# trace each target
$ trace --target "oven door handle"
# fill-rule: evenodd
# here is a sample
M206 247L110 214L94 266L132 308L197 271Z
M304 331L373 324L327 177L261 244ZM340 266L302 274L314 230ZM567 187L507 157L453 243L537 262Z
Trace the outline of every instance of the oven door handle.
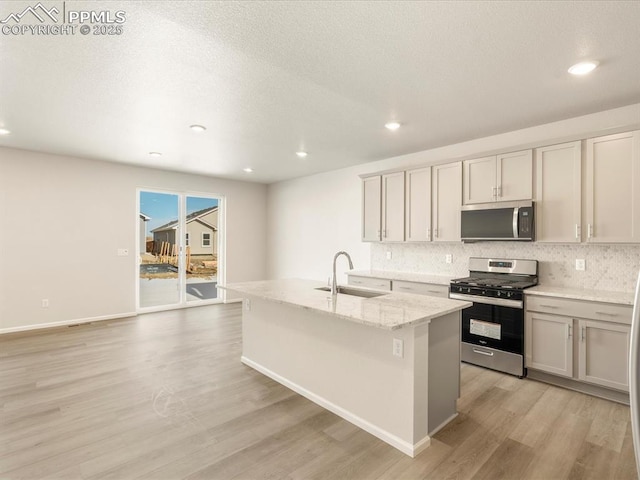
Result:
M518 309L523 309L523 302L518 300L514 300L502 299L490 297L482 297L471 295L460 294L454 293L450 293L448 298L457 300L470 301L476 303L480 303L492 305L510 307Z
M492 352L488 352L479 350L475 348L474 348L471 350L475 353L487 356L492 356L495 354Z

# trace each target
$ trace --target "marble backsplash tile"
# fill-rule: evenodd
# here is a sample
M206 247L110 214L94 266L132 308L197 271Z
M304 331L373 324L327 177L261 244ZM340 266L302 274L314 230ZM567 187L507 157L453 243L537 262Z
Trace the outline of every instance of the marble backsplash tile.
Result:
M597 245L591 244L561 245L534 243L504 242L482 242L469 244L455 243L440 244L424 243L395 243L371 245L371 269L399 271L415 273L450 275L454 277L466 276L468 272L468 257L485 257L534 259L539 261L539 283L551 286L568 287L612 291L633 291L640 271L640 245ZM586 271L575 270L575 259L586 259ZM447 264L444 258L448 254L452 254L452 264ZM391 252L391 259L387 259L387 252Z

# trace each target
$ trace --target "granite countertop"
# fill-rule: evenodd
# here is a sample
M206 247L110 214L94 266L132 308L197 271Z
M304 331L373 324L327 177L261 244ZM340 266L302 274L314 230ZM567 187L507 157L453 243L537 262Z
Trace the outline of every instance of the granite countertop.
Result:
M534 287L526 289L525 292L528 295L535 295L564 298L569 299L590 301L626 305L633 305L634 297L634 292L607 291L599 290L592 290L568 287L558 287L542 285L538 285Z
M461 310L472 305L470 302L407 293L389 292L379 292L385 295L372 298L365 298L339 293L334 300L329 292L315 289L326 286L322 282L304 279L283 279L229 284L220 288L282 304L323 313L373 327L392 330L425 322L437 317ZM358 290L376 291L358 287Z
M457 277L445 275L424 274L416 273L391 271L373 270L353 270L347 272L347 275L362 276L367 277L406 281L450 286L449 285L452 279Z

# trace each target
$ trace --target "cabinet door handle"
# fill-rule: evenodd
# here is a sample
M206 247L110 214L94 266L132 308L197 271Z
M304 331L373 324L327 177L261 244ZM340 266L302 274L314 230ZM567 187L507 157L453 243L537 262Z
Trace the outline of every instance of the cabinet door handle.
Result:
M575 238L579 240L580 238L580 226L581 225L577 224L575 226Z
M617 313L613 313L605 312L596 311L595 314L612 317L617 317L618 315Z
M593 233L593 226L592 224L588 224L587 234L588 238L592 238L594 236Z
M437 238L438 238L438 228L435 228L434 231L434 237Z
M571 329L572 329L571 325L567 324L566 323L567 329L567 339L571 338L572 334Z
M377 239L380 240L381 238L381 230L377 230Z
M492 187L492 198L497 198L497 187Z
M427 239L430 239L431 237L431 229L429 228L427 228Z
M501 189L501 185L497 187L497 197L502 197Z
M383 237L386 238L387 236L386 229L384 229L383 232Z
M586 336L586 328L584 325L581 329L581 341L584 341Z

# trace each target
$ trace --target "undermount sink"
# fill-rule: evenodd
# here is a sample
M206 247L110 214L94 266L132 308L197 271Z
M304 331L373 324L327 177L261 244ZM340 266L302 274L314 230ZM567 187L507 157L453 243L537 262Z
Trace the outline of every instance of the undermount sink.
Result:
M367 298L372 298L380 296L387 294L378 292L363 290L347 287L342 286L338 286L336 291L340 294L362 297ZM314 289L329 292L331 291L331 287L325 286L327 287L319 287Z

